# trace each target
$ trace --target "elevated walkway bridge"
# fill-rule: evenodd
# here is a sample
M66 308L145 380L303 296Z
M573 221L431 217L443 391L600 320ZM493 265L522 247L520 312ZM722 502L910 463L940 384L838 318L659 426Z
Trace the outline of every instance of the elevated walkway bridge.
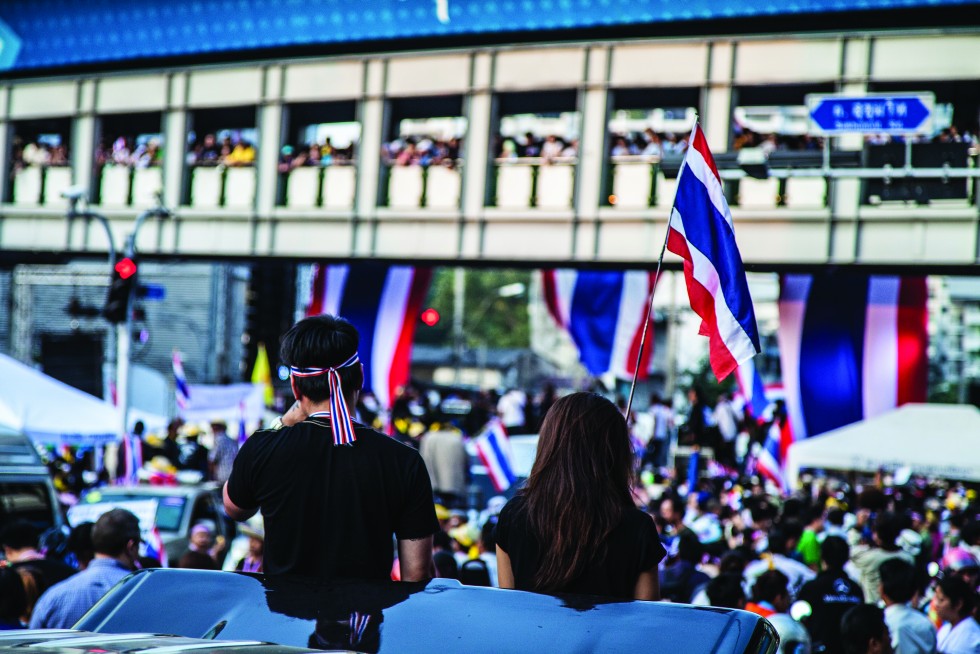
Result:
M924 32L695 39L657 39L330 57L0 81L0 170L7 171L0 199L0 257L104 256L106 240L99 224L66 220L64 190L78 186L88 195L91 209L107 216L120 246L136 214L151 205L157 190L176 216L141 230L137 250L153 257L331 259L368 258L472 264L651 266L661 249L680 159L667 156L610 156L615 111L679 106L696 108L724 178L743 258L757 267L852 265L973 271L980 261L977 146L963 142L871 145L860 135L834 137L826 150L777 151L761 161L733 152L736 106L802 104L805 94L928 91L974 121L980 108L980 36L971 31ZM555 158L498 158L502 119L523 112L575 115L577 150ZM382 154L385 143L398 137L400 121L446 116L465 126L459 157L449 165L390 165ZM333 120L357 124L355 157L332 165L281 167L282 146L300 141L305 126ZM254 129L257 156L252 166L192 166L186 154L189 136L224 127ZM164 154L160 165L141 167L103 165L95 152L119 124L138 124L162 136ZM68 143L68 166L20 164L25 140L54 130Z

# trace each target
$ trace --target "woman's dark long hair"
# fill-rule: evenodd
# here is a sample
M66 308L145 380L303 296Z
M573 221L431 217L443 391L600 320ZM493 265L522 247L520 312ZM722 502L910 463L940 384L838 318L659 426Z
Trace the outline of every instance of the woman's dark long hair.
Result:
M591 561L605 552L606 539L622 518L624 511L633 505L630 492L632 454L626 421L612 402L598 395L590 393L576 393L555 401L542 423L535 462L523 492L530 526L541 545L541 564L533 580L534 590L541 592L559 592L568 586Z

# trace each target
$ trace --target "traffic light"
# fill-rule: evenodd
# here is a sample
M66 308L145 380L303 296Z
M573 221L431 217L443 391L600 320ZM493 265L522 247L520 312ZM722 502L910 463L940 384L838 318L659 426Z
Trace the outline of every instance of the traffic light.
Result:
M440 320L440 314L435 308L428 308L422 312L421 317L422 322L430 327L434 327Z
M112 323L120 323L125 321L130 298L137 280L137 263L132 259L127 257L118 261L115 265L112 273L106 301L102 312L103 318Z

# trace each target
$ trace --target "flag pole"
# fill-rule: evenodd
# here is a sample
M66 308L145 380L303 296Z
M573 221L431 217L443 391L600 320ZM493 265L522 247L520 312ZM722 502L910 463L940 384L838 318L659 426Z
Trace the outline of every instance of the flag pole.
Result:
M668 217L663 244L659 255L653 284L648 297L646 313L628 399L625 418L629 421L639 372L644 351L650 319L653 309L654 296L661 272L670 232L670 222L676 206L677 193L675 188L675 194ZM699 122L697 116L687 147L691 147L694 132ZM683 171L686 161L686 149L685 156L678 174L678 179Z

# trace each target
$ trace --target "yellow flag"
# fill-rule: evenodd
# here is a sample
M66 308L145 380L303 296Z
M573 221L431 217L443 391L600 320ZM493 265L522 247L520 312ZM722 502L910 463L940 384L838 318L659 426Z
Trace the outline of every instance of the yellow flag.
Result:
M274 403L274 391L272 381L270 364L266 348L263 342L258 345L257 354L250 381L254 384L262 384L265 386L264 393L264 402L267 407L271 407Z

